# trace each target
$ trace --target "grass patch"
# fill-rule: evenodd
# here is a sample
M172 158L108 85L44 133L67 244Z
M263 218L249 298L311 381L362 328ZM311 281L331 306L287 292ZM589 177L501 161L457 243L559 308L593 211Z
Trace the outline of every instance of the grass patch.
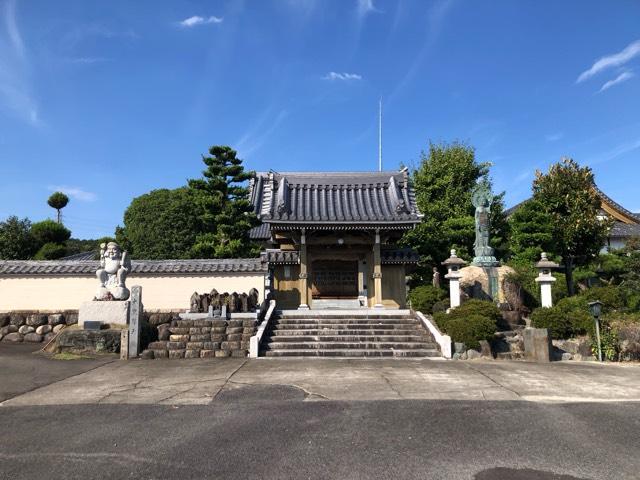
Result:
M56 360L74 360L87 359L91 359L92 357L85 355L68 352L63 352L55 354L54 354L52 358Z

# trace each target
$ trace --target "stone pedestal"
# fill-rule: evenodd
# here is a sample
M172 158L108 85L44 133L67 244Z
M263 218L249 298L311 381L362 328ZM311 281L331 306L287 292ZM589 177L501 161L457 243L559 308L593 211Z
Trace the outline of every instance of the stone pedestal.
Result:
M534 328L527 328L523 331L525 355L525 359L528 360L543 363L551 361L552 345L551 338L548 333L548 329Z
M452 272L444 276L449 280L450 304L450 308L453 309L459 306L461 302L460 295L460 282L461 274L458 272Z
M84 328L84 321L98 321L104 324L127 325L129 314L130 301L89 301L81 304L79 310L78 326Z

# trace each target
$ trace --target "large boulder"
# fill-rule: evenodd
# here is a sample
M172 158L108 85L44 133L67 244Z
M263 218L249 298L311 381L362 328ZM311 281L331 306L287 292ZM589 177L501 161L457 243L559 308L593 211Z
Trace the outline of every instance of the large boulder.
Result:
M25 324L25 320L26 320L24 316L19 314L11 314L10 317L10 324L19 327Z
M85 330L65 329L56 337L56 345L57 351L110 353L117 353L120 349L121 330L115 329L99 330L95 331L91 330Z
M2 328L10 324L10 316L8 315L0 315L0 328Z
M24 342L36 343L40 343L43 339L43 335L42 335L35 333L29 333L24 336Z
M52 326L54 326L65 323L65 319L64 315L60 314L50 314L52 315L48 315L48 324Z
M10 333L13 333L18 332L19 328L18 326L14 325L8 325L0 329L0 334L2 335L6 335Z
M37 334L42 335L46 334L52 331L53 327L50 325L42 325L38 327L37 327L35 331Z
M79 316L78 312L66 312L64 316L65 321L66 325L73 325L78 323L78 316Z
M26 321L26 325L34 327L34 328L48 323L48 319L46 315L40 314L32 314L27 317Z
M36 329L32 326L26 325L22 325L18 330L19 333L23 335L30 334L28 333L33 333L35 330Z
M19 343L23 341L23 335L19 333L15 332L17 333L10 333L6 335L2 338L2 341L5 342Z

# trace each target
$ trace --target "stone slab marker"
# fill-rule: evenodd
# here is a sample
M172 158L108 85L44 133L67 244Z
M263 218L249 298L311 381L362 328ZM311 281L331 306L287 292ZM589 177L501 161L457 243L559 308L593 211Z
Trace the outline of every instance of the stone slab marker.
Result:
M525 359L528 360L542 363L551 361L552 345L551 338L548 333L548 329L538 328L527 328L523 330L525 353Z
M143 306L141 300L142 286L132 286L131 291L129 310L128 341L128 358L135 358L139 355L140 341L140 327L142 316Z

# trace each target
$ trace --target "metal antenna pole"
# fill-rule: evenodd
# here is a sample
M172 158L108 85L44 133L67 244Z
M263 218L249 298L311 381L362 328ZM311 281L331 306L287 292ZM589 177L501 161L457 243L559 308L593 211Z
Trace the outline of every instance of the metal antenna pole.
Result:
M379 102L379 153L378 157L379 163L379 171L382 171L382 100L380 97Z

